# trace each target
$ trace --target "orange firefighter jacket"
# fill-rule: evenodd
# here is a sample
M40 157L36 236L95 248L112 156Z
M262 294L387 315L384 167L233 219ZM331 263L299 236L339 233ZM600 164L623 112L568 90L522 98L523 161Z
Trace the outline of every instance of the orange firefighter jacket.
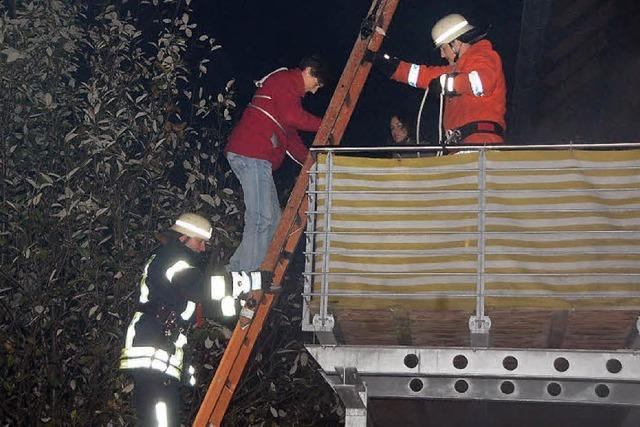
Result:
M443 124L444 130L453 130L471 122L482 121L491 121L499 124L506 130L506 125L504 117L506 109L506 87L501 58L493 48L491 42L487 40L482 40L470 46L453 66L430 66L413 64L401 61L392 76L394 80L417 87L425 89L433 79L437 78L444 74L458 73L454 78L454 91L458 95L445 97ZM503 143L503 137L489 133L475 133L468 136L462 143L466 144L489 143Z

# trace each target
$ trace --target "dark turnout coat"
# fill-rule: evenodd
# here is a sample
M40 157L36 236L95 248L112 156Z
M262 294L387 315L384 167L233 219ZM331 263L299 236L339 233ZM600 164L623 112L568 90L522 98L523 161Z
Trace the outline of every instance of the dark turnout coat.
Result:
M194 382L192 369L185 371L184 360L184 350L187 344L186 330L193 318L197 302L204 298L204 271L199 265L198 255L176 239L161 247L151 255L145 264L140 282L139 304L128 327L124 346L121 351L120 369L128 371L135 370L142 370L159 373L178 380L185 379Z

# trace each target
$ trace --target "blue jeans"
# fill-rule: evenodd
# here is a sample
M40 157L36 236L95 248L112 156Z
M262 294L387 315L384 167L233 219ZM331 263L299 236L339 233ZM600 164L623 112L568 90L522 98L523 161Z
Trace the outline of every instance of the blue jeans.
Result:
M275 184L273 180L271 163L265 160L257 159L228 152L227 157L232 170L239 180L244 193L245 212L244 217L245 222L242 241L231 258L226 270L231 271L257 271L264 258L281 216L281 210L278 199Z

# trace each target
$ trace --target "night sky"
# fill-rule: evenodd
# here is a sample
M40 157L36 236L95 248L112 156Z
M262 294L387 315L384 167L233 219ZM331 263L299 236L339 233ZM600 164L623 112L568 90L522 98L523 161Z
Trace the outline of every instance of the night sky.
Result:
M255 89L252 82L280 66L294 66L303 55L317 52L326 56L333 67L338 79L359 32L360 24L371 4L370 0L308 0L302 1L280 0L210 0L196 3L196 18L224 47L216 53L211 71L220 82L236 77L239 113L243 110ZM381 49L410 62L440 65L444 63L433 48L430 33L431 27L441 17L450 13L461 13L475 26L492 26L488 37L502 58L507 85L507 124L512 98L524 0L450 0L446 1L401 0ZM362 146L384 145L388 138L388 118L394 111L402 111L415 117L423 94L421 90L393 82L372 71L366 83L341 145ZM539 404L538 419L571 420L577 425L587 425L591 418L595 423L599 416L620 426L612 417L626 414L592 408L595 412L588 412L578 406L557 408ZM470 402L476 409L460 406L445 407L444 411L457 411L458 415L470 418L483 413L483 419L474 419L465 425L488 425L505 414L504 409L493 411L491 403ZM432 144L437 137L438 92L434 89L427 101L422 123L422 135ZM323 114L335 87L327 87L316 95L306 97L305 103L309 110L319 115ZM515 419L522 420L522 411L532 417L531 406L506 404ZM280 174L280 185L283 178L291 185L299 169L290 162ZM577 100L580 110L589 110L589 106ZM387 412L397 422L397 410ZM570 59L571 51L559 60ZM306 135L308 142L314 135Z
M224 46L214 59L216 78L221 80L237 78L239 112L244 108L254 90L252 81L281 66L295 66L300 58L309 53L321 53L327 58L335 71L337 82L359 31L360 24L372 3L368 0L313 0L299 1L283 0L268 2L261 0L213 0L205 2L194 2L196 20ZM513 85L523 0L453 0L447 1L401 0L381 49L411 62L443 65L438 52L433 49L430 34L431 27L439 18L449 13L461 13L474 25L493 25L489 37L498 52L502 55L508 87ZM390 81L374 72L369 77L343 140L342 145L383 145L388 136L388 117L398 109L415 118L423 94L420 90ZM434 94L429 96L422 119L422 133L429 142L435 140L437 128L438 97ZM306 96L305 104L310 111L320 116L328 105L334 86L320 90L316 96Z

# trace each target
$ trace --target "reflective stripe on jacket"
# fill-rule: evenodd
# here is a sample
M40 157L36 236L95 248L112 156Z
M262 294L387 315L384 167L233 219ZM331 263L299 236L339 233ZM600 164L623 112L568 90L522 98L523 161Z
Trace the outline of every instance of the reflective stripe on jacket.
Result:
M443 74L456 72L453 89L460 95L445 97L443 124L444 130L452 130L472 122L481 121L490 121L498 123L506 130L506 125L504 117L506 109L506 88L501 59L488 40L481 40L473 45L462 55L454 66L430 66L413 64L401 61L393 75L392 79L421 88L427 88L431 81ZM502 136L486 133L475 133L465 139L463 143L499 143L503 141Z

